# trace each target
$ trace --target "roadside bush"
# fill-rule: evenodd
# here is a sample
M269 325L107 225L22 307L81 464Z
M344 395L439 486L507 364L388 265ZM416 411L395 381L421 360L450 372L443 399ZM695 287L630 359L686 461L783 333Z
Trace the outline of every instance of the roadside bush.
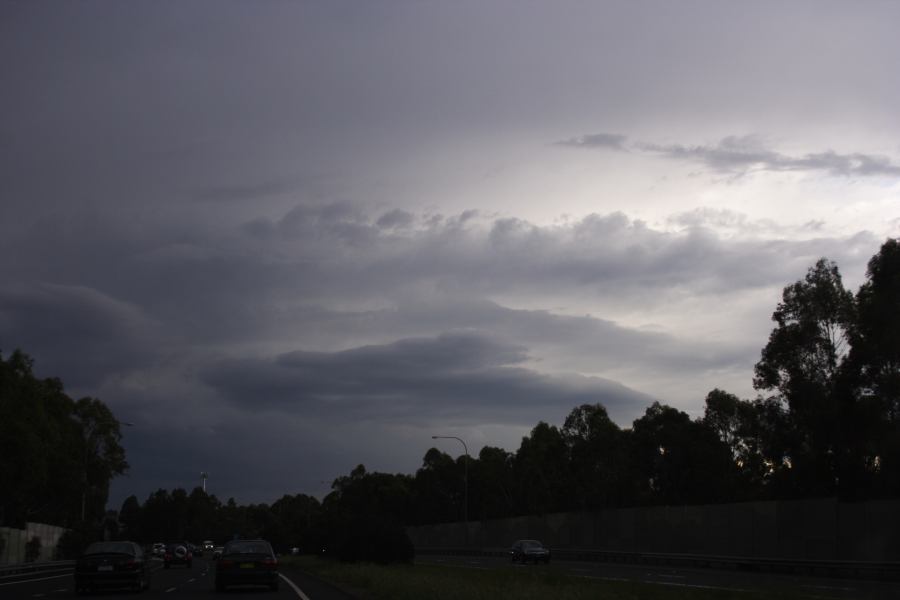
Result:
M56 552L56 558L59 560L69 560L78 558L83 552L89 543L100 540L102 536L98 532L85 528L67 529L60 538L57 545Z
M362 518L354 520L346 530L337 544L337 558L343 562L372 562L380 564L385 564L403 562L411 562L414 557L414 547L402 526L394 522L380 518Z
M26 543L25 550L25 562L35 562L40 556L42 545L40 537L34 536Z

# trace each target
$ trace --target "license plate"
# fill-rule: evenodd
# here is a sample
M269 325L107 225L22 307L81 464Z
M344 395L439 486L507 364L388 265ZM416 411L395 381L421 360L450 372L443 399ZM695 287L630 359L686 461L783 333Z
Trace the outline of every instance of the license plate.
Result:
M96 569L99 571L113 571L113 566L111 565L101 565Z
M253 563L242 563L241 565L240 563L240 568L245 569L251 569L255 568L255 564Z

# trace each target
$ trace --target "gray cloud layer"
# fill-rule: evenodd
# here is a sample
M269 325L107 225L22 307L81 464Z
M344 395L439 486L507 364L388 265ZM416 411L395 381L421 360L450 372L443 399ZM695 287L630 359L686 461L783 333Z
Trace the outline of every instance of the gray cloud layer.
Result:
M269 500L285 490L285 478L331 479L362 460L385 469L414 469L436 427L454 427L473 442L514 446L537 419L559 422L574 402L604 400L623 425L643 410L651 395L696 411L705 392L715 385L747 385L781 288L824 254L858 277L881 241L866 220L893 201L892 190L836 200L794 223L777 210L743 207L754 195L679 188L645 190L677 160L736 177L757 171L848 177L847 193L859 178L898 178L896 160L867 151L897 143L897 6L824 3L619 2L285 3L88 2L0 4L0 351L21 347L35 356L40 375L61 376L74 394L97 394L136 426L125 432L133 471L118 493L192 484L201 469L240 500ZM830 148L858 129L849 151L780 152L754 137L722 137L733 131L761 131L810 148ZM563 147L610 150L600 168ZM547 142L578 131L612 132L585 135L548 147ZM715 143L646 143L633 140L722 140ZM864 215L850 227L834 226L850 212Z
M716 172L734 174L741 174L753 171L795 171L822 172L832 176L851 177L883 177L900 178L900 165L895 164L889 157L862 153L843 154L828 150L796 157L788 156L767 148L759 137L751 135L745 136L727 136L715 145L658 144L638 141L628 144L626 137L618 134L599 133L585 135L558 142L562 146L590 149L607 149L650 153L677 160L698 163Z

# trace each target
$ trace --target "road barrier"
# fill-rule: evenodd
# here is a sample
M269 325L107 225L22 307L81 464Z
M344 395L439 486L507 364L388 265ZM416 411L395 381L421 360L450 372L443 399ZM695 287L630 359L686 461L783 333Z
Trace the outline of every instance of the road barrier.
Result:
M683 554L648 553L566 548L551 548L552 558L556 560L614 563L660 565L795 574L829 577L900 581L900 562L877 562L789 559ZM507 557L511 554L508 548L416 548L416 555L447 556L498 556Z
M0 567L0 584L8 582L12 582L32 578L36 575L47 576L51 576L67 574L74 572L76 561L54 561L50 562L45 562L25 563Z

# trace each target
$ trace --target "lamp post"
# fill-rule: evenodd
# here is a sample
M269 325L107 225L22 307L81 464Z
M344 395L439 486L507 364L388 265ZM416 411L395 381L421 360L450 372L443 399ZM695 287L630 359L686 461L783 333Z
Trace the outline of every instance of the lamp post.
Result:
M463 446L465 455L464 464L464 502L463 507L464 511L465 541L465 545L468 546L468 539L469 535L468 526L468 483L467 468L469 457L468 449L465 443L461 438L454 436L439 436L433 435L431 439L453 439L459 441Z

